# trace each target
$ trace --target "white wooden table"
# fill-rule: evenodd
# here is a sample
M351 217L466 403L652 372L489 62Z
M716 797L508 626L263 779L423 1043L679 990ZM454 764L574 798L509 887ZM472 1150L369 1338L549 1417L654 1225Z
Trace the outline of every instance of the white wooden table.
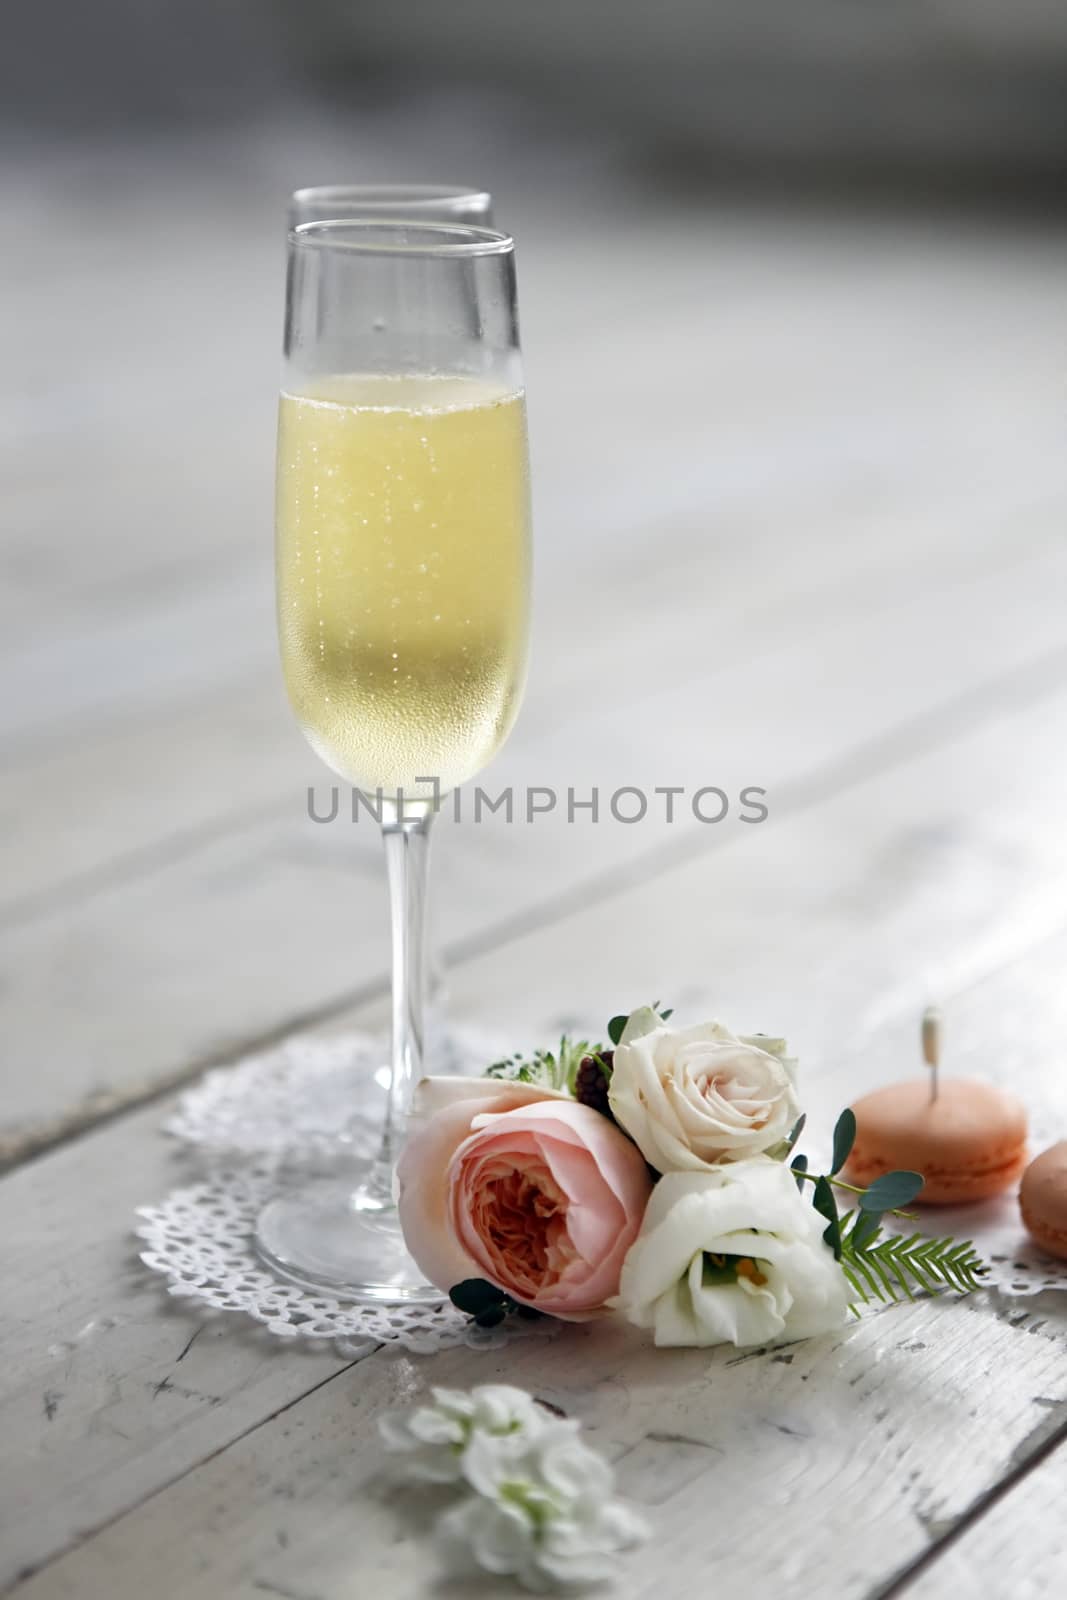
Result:
M329 784L286 712L274 660L269 533L282 195L300 178L373 175L374 140L346 170L341 135L263 136L222 152L142 157L137 205L86 156L10 173L28 252L13 252L5 410L18 407L24 433L4 475L2 895L3 1102L0 1581L22 1600L413 1597L436 1591L433 1555L380 1471L375 1416L433 1384L514 1379L581 1419L666 1542L629 1558L619 1593L934 1597L967 1592L1003 1600L1064 1593L1067 1472L1067 1304L1057 1297L917 1303L785 1351L655 1353L625 1327L421 1359L386 1347L356 1364L175 1305L137 1261L131 1213L179 1181L180 1166L158 1127L179 1085L273 1037L382 1020L387 950L379 849L368 825L317 827L305 816L305 786ZM913 1065L918 1012L934 996L946 1007L951 1065L1024 1087L1062 1081L1067 1010L1067 475L1063 447L1064 236L1029 223L855 218L665 200L583 167L503 165L498 152L486 170L517 233L534 436L538 555L536 646L526 710L487 784L765 786L766 824L467 823L440 827L435 885L457 1017L503 1028L519 1045L546 1038L578 1012L599 1016L661 994L687 1014L788 1033L817 1104L831 1107ZM43 360L39 311L61 355Z

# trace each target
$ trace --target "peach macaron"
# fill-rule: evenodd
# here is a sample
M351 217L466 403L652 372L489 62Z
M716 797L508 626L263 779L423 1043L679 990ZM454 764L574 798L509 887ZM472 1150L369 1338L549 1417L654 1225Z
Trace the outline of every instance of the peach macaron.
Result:
M931 1097L930 1083L921 1079L901 1081L875 1091L852 1103L857 1122L856 1138L845 1170L850 1180L865 1187L886 1172L902 1169L921 1173L925 1180L918 1202L946 1206L985 1199L1007 1190L1021 1175L1026 1164L1027 1116L1024 1106L1012 1095L980 1080L946 1078L941 1081L936 1099Z
M1067 1260L1067 1139L1047 1149L1032 1162L1024 1174L1019 1197L1023 1223L1036 1242L1050 1254Z

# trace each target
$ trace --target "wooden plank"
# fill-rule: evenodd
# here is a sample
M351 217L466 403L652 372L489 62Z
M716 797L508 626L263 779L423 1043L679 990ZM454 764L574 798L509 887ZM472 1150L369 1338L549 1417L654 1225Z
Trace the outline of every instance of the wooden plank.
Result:
M187 1074L196 1059L220 1059L236 1051L251 1027L266 1035L283 1020L325 1001L332 981L335 995L378 985L388 960L385 896L364 855L354 851L342 869L314 851L298 817L245 827L239 839L210 840L190 860L179 855L150 878L121 886L71 913L57 913L30 926L5 953L5 1057L33 1067L11 1075L4 1109L0 1149L7 1157L89 1122L128 1099L150 1093ZM308 971L331 949L337 957L323 983L308 985Z
M1031 472L1024 489L1010 484L975 501L963 460L948 455L937 478L927 469L917 491L906 473L898 483L885 462L872 485L872 462L857 462L855 489L873 500L828 516L825 483L791 482L788 506L749 485L751 504L715 506L714 462L698 484L711 501L707 511L664 519L632 489L628 514L642 506L605 562L598 538L584 540L568 581L562 573L535 618L534 668L511 750L518 753L547 729L594 723L629 694L638 664L643 693L708 673L706 571L712 563L729 604L714 600L716 658L754 660L804 642L827 626L913 594L919 562L927 589L949 584L965 564L972 572L1032 558L1059 531L1062 494L1054 478ZM247 817L331 778L303 743L285 702L271 639L249 624L250 611L233 590L222 628L232 638L259 637L262 659L254 668L212 662L209 694L182 679L182 700L174 701L155 680L152 695L94 722L91 744L55 735L41 748L8 755L0 807L0 918L8 924L84 895L212 832L242 828ZM189 600L173 654L195 656L204 612ZM665 638L659 611L647 598L668 584L672 589L671 627ZM608 630L590 626L589 592L621 624ZM136 652L120 653L118 676L143 681ZM565 527L583 515L583 497L576 493ZM775 594L767 594L766 573L774 565ZM765 625L751 629L754 610Z
M801 1055L805 1099L824 1121L848 1097L914 1062L916 1015L931 993L947 1000L950 1067L1014 1080L1023 1070L1045 1084L1067 1023L1067 934L1041 942L1061 920L1067 843L1046 794L1007 787L975 811L972 782L1002 746L1039 751L1034 730L1058 725L1032 708L898 772L893 782L868 785L764 835L773 850L749 843L673 869L485 953L455 971L459 1013L502 1024L515 1042L542 1041L584 1008L591 1023L658 987L688 1016L715 1012L738 1025L785 1030ZM173 1310L133 1263L132 1242L123 1244L134 1206L162 1194L180 1171L151 1132L162 1107L125 1117L0 1180L0 1273L9 1287L0 1354L0 1430L12 1443L6 1503L18 1491L18 1513L0 1538L7 1576L51 1557L165 1485L331 1371L223 1324L192 1368L202 1335L175 1375L176 1358L198 1321ZM164 1395L170 1428L162 1428L154 1386L169 1378L193 1394ZM1001 1351L1005 1357L1045 1349L1037 1335ZM77 1332L100 1317L114 1320L79 1345ZM63 1395L46 1426L42 1395ZM1049 1393L1030 1372L1028 1395ZM988 864L1008 857L1011 871L989 872ZM284 1424L301 1432L299 1407Z
M718 1583L759 1600L811 1587L836 1600L861 1600L945 1529L1047 1429L1047 1401L1067 1409L1066 1335L1039 1304L1019 1316L948 1301L886 1311L835 1337L812 1340L780 1353L655 1352L622 1326L566 1329L557 1342L532 1341L494 1356L461 1351L423 1359L383 1352L320 1388L289 1413L264 1425L18 1589L21 1600L60 1600L93 1592L133 1600L150 1580L161 1600L206 1590L242 1600L272 1593L308 1600L343 1600L373 1591L413 1600L431 1588L433 1568L425 1502L388 1486L376 1432L377 1416L397 1402L411 1403L432 1383L515 1381L586 1423L589 1438L617 1462L622 1491L647 1508L659 1539L627 1560L618 1592L632 1600L663 1594L665 1548L679 1589L704 1581L711 1567ZM484 1593L504 1597L511 1587L489 1582Z
M188 1175L157 1131L160 1112L152 1108L6 1177L0 1185L5 1316L0 1325L0 1431L6 1443L0 1455L0 1585L57 1548L68 1545L286 1406L347 1365L331 1351L293 1353L286 1345L254 1329L197 1311L166 1297L159 1280L139 1263L131 1231L135 1207Z
M532 293L524 300L533 384L582 369L587 388L568 405L563 376L535 409L548 656L510 772L529 782L538 763L575 781L633 781L633 739L680 749L679 774L733 778L768 760L788 803L819 809L730 839L695 861L698 839L560 827L443 840L443 896L461 947L512 941L457 975L460 1009L539 1034L571 1006L574 983L595 1015L663 979L684 1006L711 997L728 1016L765 1025L768 988L805 1054L815 1099L898 1069L926 986L948 993L1038 942L1063 919L1062 783L1046 754L1060 745L1056 448L1061 425L1048 327L1061 291L1062 243L901 237L705 217L667 232L588 220L561 252L557 212L531 235ZM277 801L294 792L296 739L259 682L272 652L261 547L269 500L269 389L277 279L265 266L274 229L201 271L185 223L170 221L141 258L139 313L177 356L210 291L235 309L226 381L196 364L116 435L110 399L87 430L90 387L74 380L43 422L12 521L7 644L36 676L20 803L33 810L33 770L55 784L15 846L20 870L51 832L65 833L54 870L25 870L8 971L21 1021L9 1044L19 1126L71 1126L300 1009L352 990L352 967L382 973L385 933L361 835L307 836ZM352 1440L325 1397L360 1393L359 1373L293 1405L340 1364L279 1352L216 1324L187 1345L196 1323L166 1315L119 1242L132 1206L168 1183L149 1111L102 1129L0 1184L16 1309L5 1334L5 1436L34 1450L10 1475L18 1510L2 1550L14 1573L158 1496L28 1585L81 1595L159 1579L158 1557L173 1558L174 1594L238 1585L318 1571L329 1594L352 1592L354 1516L329 1462L346 1463ZM1049 1395L1045 1329L1026 1337L975 1309L944 1308L997 1379L988 1437L955 1420L970 1381L959 1334L886 1358L879 1343L858 1347L860 1402L840 1406L829 1362L792 1379L784 1362L740 1394L773 1396L777 1419L830 1414L847 1419L800 1458L815 1464L784 1529L816 1521L843 1477L874 1503L897 1451L937 1479L936 1421L954 1480L932 1527L1004 1472L1004 1451L1034 1448L1032 1394ZM674 1474L667 1516L705 1528L708 1495L688 1456L646 1430L608 1439L637 1487ZM998 1040L997 1068L1043 1061L1057 1032L1060 946L1037 987L1032 1054ZM127 772L156 768L147 820L101 816L131 730ZM872 1527L904 1561L924 1549L921 1498L902 1495ZM863 1383L902 1393L901 1434L879 1444L874 1466L850 1451L858 1408L877 1441L880 1408ZM64 815L63 777L77 786L76 734L101 741L89 824ZM261 1556L273 1488L297 1497L291 1571ZM582 341L589 303L573 289L616 245L632 267L597 294L600 335ZM707 639L710 514L734 614ZM668 1368L646 1369L617 1347L621 1376L646 1423ZM612 1406L623 1390L597 1381L613 1351L599 1345L595 1367L576 1360L573 1402ZM920 488L880 518L837 503L908 476ZM995 984L962 1059L983 1066L1006 998ZM133 340L109 370L122 416L142 359ZM160 503L178 435L200 469ZM676 1397L700 1414L706 1363L693 1357ZM794 1486L796 1435L774 1439L775 1481ZM80 329L69 370L94 372L95 332ZM707 1474L713 1493L740 1496L752 1472ZM103 229L87 268L107 282L114 250ZM61 654L36 644L41 615L74 647ZM768 1457L762 1424L738 1431L753 1463ZM757 607L760 564L776 576L773 610ZM610 617L611 651L589 625L590 599ZM387 1384L412 1382L416 1364L391 1357ZM87 503L114 510L74 542ZM765 631L755 672L745 654L756 614ZM945 749L880 780L923 742ZM1006 548L1006 517L1026 527L1031 547ZM428 1568L407 1542L396 1581ZM58 455L74 467L73 496L52 479ZM300 1485L298 1443L323 1428ZM654 288L627 317L624 298L639 281ZM370 1574L390 1558L367 1537ZM562 704L572 707L572 736L555 731ZM76 912L58 893L80 873ZM214 711L196 696L232 684Z
M578 237L568 264L533 227L530 295L545 404L535 432L543 525L541 648L525 718L490 781L632 781L633 724L654 725L660 746L693 750L703 779L710 712L716 735L714 779L747 781L773 745L779 785L885 717L926 706L927 677L940 693L1037 657L1057 635L1056 612L1040 602L1063 581L1057 543L1063 474L1053 445L1055 365L1034 309L1052 289L1057 246L996 245L1011 284L973 268L956 241L901 237L876 260L862 234L735 218L715 234L716 285L738 316L723 321L684 253L643 246L607 288L590 327L574 326L563 292L576 263L611 245L612 233ZM8 1045L14 1059L33 1059L47 1030L62 1061L28 1077L7 1111L10 1147L36 1142L285 1020L383 976L381 926L346 932L353 858L358 872L377 870L377 845L365 829L333 842L294 834L305 778L320 775L291 725L273 671L267 571L255 553L268 504L269 418L239 400L245 381L264 373L258 342L270 277L260 263L232 335L251 358L241 381L211 389L191 418L190 453L204 463L203 503L166 498L167 529L144 551L134 537L158 488L169 426L189 409L187 393L153 392L121 446L138 461L138 489L64 570L48 614L59 629L66 600L98 617L57 647L33 630L10 665L28 684L18 703L44 741L29 761L9 749L2 854L8 901L7 973L20 1009ZM471 930L472 882L485 893L480 921L582 882L578 874L637 859L646 831L559 829L554 819L521 841L484 826L445 869L442 922L462 940ZM121 405L136 367L119 359L103 391L72 385L63 405L40 411L40 455L24 461L25 487L56 539L72 526L59 481L41 476L61 440L79 441L78 473L111 473L107 408ZM973 316L995 305L999 359L1028 378L1009 437L975 374L993 347L973 348ZM17 515L12 558L20 616L33 616L56 567L35 528L31 550ZM96 1016L86 1042L55 1027L56 980ZM284 930L319 922L325 934L300 977ZM879 388L857 407L852 391L859 369L889 355ZM592 392L573 395L562 352L582 351ZM130 982L154 992L158 1012L131 1027ZM929 372L922 326L936 308L944 361ZM717 345L716 383L690 357L696 331ZM872 268L863 307L840 297L860 261ZM162 271L176 244L169 219L143 272ZM708 561L720 575L713 646L706 641ZM218 886L257 875L244 912ZM221 990L214 976L240 949L247 969ZM168 926L158 958L145 953L141 929ZM790 305L779 302L781 264L797 269ZM670 257L667 278L649 279L647 250ZM257 1013L257 980L278 998L267 1017ZM90 753L74 745L71 716L90 729ZM618 340L618 313L631 296L631 337ZM589 627L590 594L613 626ZM670 585L670 627L665 638L658 600ZM570 444L578 424L587 448L577 464ZM273 961L283 959L292 984L274 984ZM782 704L783 681L811 705ZM643 405L632 405L633 375L641 373ZM95 267L105 283L112 258L104 249ZM778 599L762 597L771 569ZM1002 585L997 564L1019 568Z
M811 575L870 563L869 584L879 582L883 552L906 545L923 564L966 560L992 513L1027 526L1026 494L1062 488L1058 370L1044 330L1057 302L1061 240L983 236L980 272L968 237L899 228L874 245L869 227L740 216L676 219L642 244L607 194L593 233L574 228L567 253L557 250L559 219L532 217L523 242L534 414L542 619L537 680L550 686L544 714L559 711L556 669L579 681L598 663L613 681L612 629L589 630L590 613L635 609L619 640L646 652L646 679L671 641L646 642L649 594L707 579L709 560L730 585L725 624L746 614L745 553L793 599L811 588ZM274 356L265 335L276 293L275 218L243 198L250 211L240 225L228 208L229 256L207 262L193 249L182 294L226 303L229 367L220 384L213 350L188 353L183 303L153 316L157 340L181 339L172 382L141 395L136 434L112 421L137 379L136 352L110 349L105 383L83 350L92 385L69 374L60 396L37 397L36 349L27 341L25 391L38 427L16 462L27 504L12 503L5 570L13 605L4 647L27 632L6 670L21 686L9 709L34 734L21 759L8 737L4 759L27 779L9 809L18 817L28 794L54 849L19 831L0 861L19 899L98 866L103 846L118 855L260 800L243 702L264 673L276 694L267 561ZM151 301L154 275L168 274L181 221L168 209L139 261L138 289ZM626 248L591 306L567 293L573 278L625 238ZM67 549L69 531L117 474L127 489L88 539ZM87 294L113 292L110 230L94 255L92 231L85 240ZM143 805L115 807L110 762L128 769L140 759ZM211 691L220 718L198 750L188 699ZM197 471L174 475L167 452L178 426ZM1010 419L989 403L991 369L1014 395ZM283 768L289 730L279 721L264 764ZM695 338L715 351L714 377L691 355ZM90 747L61 756L90 727ZM930 363L929 327L935 318L938 361ZM61 480L51 470L58 455L71 458ZM584 370L579 393L569 379L575 362ZM860 272L866 288L862 301L850 292ZM233 761L218 748L232 730Z
M884 773L876 768L775 825L769 823L702 855L664 849L655 875L640 883L616 873L602 886L603 898L575 893L567 916L548 917L505 942L488 940L477 964L457 966L453 978L454 1007L526 1042L545 1042L544 1027L592 1026L642 997L665 996L689 1014L696 1006L746 1027L787 1033L814 1074L805 1093L839 1095L853 1072L857 1083L893 1076L916 1059L915 1032L920 1008L934 998L955 993L1011 964L1063 930L1067 863L1060 776L1045 757L1067 712L1063 694L983 720L973 732ZM1012 1075L1049 1069L1049 1046L1040 1021L1056 1004L1055 964L1030 977L1025 966L1013 970L1016 989L1034 1009L1032 1028L1016 1006L995 1019L995 1034L959 1042L990 1070ZM836 1079L823 1064L836 1060L845 1076ZM1058 1079L1045 1077L1044 1090L1055 1093Z
M377 859L358 846L371 825L320 827L306 819L302 795L290 816L239 829L100 894L9 929L0 940L8 1050L13 1060L34 1059L36 1070L13 1083L4 1114L4 1137L12 1153L112 1105L166 1083L195 1063L384 981L387 947ZM859 775L893 767L911 737L907 716L933 716L924 738L948 738L956 722L983 715L997 693L1040 695L1067 672L1059 616L1042 602L1067 577L1067 549L1044 542L1031 561L949 580L956 607L954 630L945 622L943 593L897 594L881 612L823 626L803 650L784 646L759 660L734 657L711 674L642 697L636 685L592 726L549 729L502 757L486 782L538 783L584 795L595 782L608 797L621 783L719 784L734 796L750 781L780 793L804 785L808 805L856 779L841 762L854 761ZM518 831L500 817L442 838L436 877L440 918L454 942L472 939L560 896L588 896L594 882L656 862L656 846L694 853L724 837L685 813L671 826L654 806L641 826L568 824L563 806L548 820ZM762 850L777 825L746 829L733 815L731 844L755 830ZM988 622L980 654L966 647L976 615ZM709 720L719 735L709 751Z
M944 433L939 397L951 389L982 410L973 380L1003 363L1031 376L1016 403L1034 406L1055 360L1043 333L1054 310L1064 251L1055 230L1016 231L848 221L719 210L660 211L642 239L633 230L629 199L603 183L595 216L532 208L516 183L509 200L522 222L523 307L531 369L538 375L581 361L581 342L596 339L617 369L716 390L719 372L729 381L723 420L762 432L787 417L795 430L816 410L854 416L858 393L866 411L899 411L899 397L911 395L904 422L928 402ZM115 588L115 578L141 579L141 599L161 576L224 565L227 549L254 550L269 496L270 419L282 278L277 192L224 196L207 191L200 206L169 206L161 184L146 204L133 283L114 278L115 219L80 218L80 283L101 311L117 301L130 327L146 319L167 384L146 385L136 339L109 339L107 318L79 319L57 291L65 268L58 246L70 221L66 201L50 215L44 189L35 196L34 230L42 245L38 267L22 286L45 296L70 342L70 365L44 385L30 320L12 331L11 358L21 408L30 414L13 482L37 496L37 526L19 514L10 548L21 603L50 594L75 620L89 601L118 615L134 590ZM123 500L110 495L92 542L70 541L71 487L80 496L117 480L127 485ZM205 311L225 322L227 370L219 370L217 340L189 346L189 325L206 322ZM200 249L215 205L229 224L224 251ZM173 428L178 420L194 472L173 474ZM161 520L183 534L180 546L162 547L141 535ZM65 484L53 472L56 444L66 447L71 471ZM70 564L59 587L47 561L58 549ZM694 336L709 338L709 364L691 360ZM35 637L34 615L22 605L22 633ZM618 392L612 380L598 397L610 406ZM172 493L146 499L162 477ZM931 325L936 335L936 363L928 359ZM174 282L173 261L184 261L180 284ZM594 271L598 291L583 293Z
M1048 1600L1063 1593L1067 1562L1064 1545L1064 1508L1067 1503L1067 1437L1051 1454L979 1515L958 1539L948 1542L912 1581L905 1581L898 1592L914 1600L938 1600L947 1594L975 1593L987 1600ZM1047 1428L1051 1437L1067 1435L1067 1408L1053 1396L1039 1396L1036 1403L1046 1408Z

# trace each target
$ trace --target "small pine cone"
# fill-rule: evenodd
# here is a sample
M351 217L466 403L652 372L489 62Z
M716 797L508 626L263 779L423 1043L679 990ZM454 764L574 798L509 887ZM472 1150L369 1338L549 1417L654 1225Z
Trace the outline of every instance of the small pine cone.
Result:
M598 1056L584 1056L579 1065L575 1082L575 1096L578 1101L614 1120L608 1100L608 1092L614 1052L609 1050Z

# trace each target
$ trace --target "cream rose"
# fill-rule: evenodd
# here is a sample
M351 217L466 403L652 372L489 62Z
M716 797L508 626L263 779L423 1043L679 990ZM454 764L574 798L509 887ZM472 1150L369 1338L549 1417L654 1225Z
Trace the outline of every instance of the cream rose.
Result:
M625 1258L618 1296L610 1303L638 1327L651 1328L658 1346L710 1346L727 1341L742 1347L811 1336L839 1326L846 1315L849 1296L844 1274L822 1237L825 1222L798 1188L787 1167L763 1156L702 1172L664 1175L653 1191L639 1235Z
M737 1037L716 1021L683 1029L670 1029L649 1009L632 1014L615 1050L608 1100L616 1120L640 1148L648 1163L659 1172L704 1171L722 1162L743 1159L772 1150L785 1139L800 1113L793 1080L793 1063L786 1058L784 1041L761 1037Z

